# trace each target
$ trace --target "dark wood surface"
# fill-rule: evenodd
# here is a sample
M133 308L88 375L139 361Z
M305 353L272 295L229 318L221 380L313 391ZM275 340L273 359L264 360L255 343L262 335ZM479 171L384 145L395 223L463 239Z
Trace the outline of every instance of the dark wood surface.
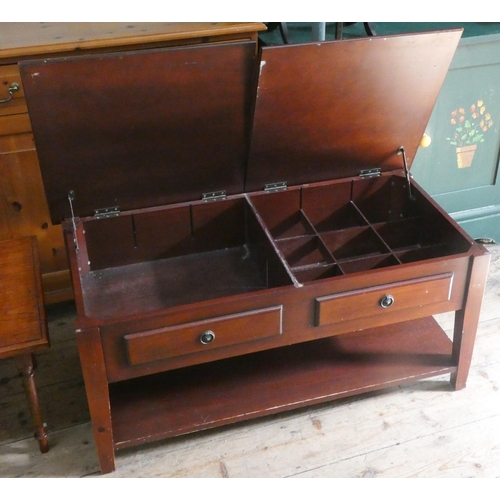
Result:
M427 318L419 321L393 325L383 331L375 329L323 340L202 365L110 385L110 395L115 444L118 449L170 436L204 429L313 404L400 384L421 378L455 371L452 361L450 340L433 319Z
M20 70L49 206L54 224L71 215L67 195L73 189L75 193L74 210L78 216L92 215L96 209L118 206L123 210L149 207L202 198L203 193L224 190L229 194L242 193L247 147L255 51L255 42L238 43L123 53L119 56L109 55L88 56L21 63Z
M321 44L297 44L262 48L262 54L246 186L247 191L262 190L267 183L286 181L292 185L357 175L361 169L377 167L384 169L402 168L402 158L397 153L399 147L404 145L411 165L461 35L461 29L444 33L434 33L393 37L379 37L326 42Z
M490 263L490 255L474 250L475 255L471 263L471 267L469 271L467 292L464 307L457 312L455 321L454 332L453 357L458 366L457 372L451 376L451 383L455 389L463 389L465 386L471 362L477 330L477 326L485 289L486 285L486 279Z
M390 294L388 285L347 292L319 298L316 299L317 307L316 325L319 326L357 319L364 315L373 319L377 315L386 313L386 309L381 306L382 299L387 296L392 297L393 302L386 307L392 311L408 309L427 305L431 302L435 304L448 302L451 297L453 274L447 273L413 280L409 282L402 281L390 287ZM353 310L353 303L357 304L357 308Z
M18 370L22 378L31 413L36 431L35 436L39 443L40 451L45 454L49 449L48 438L38 399L35 381L35 362L33 353L49 347L48 331L44 306L37 242L35 237L25 237L0 242L0 358L15 357Z
M278 336L283 333L283 323L282 319L283 309L280 305L268 308L219 317L172 327L168 327L146 332L127 334L124 338L130 364L140 364L188 354L234 344L241 343L241 331L248 332L246 341L250 342L264 338Z
M231 249L207 252L180 257L111 268L106 270L91 272L82 279L86 295L85 307L88 315L98 319L123 317L125 303L127 314L139 314L190 303L260 290L267 290L267 285L260 272L256 261L251 258L242 259L248 252L242 247L236 247Z
M98 458L100 467L103 472L109 472L114 470L115 450L113 438L113 425L111 421L111 416L109 402L109 395L105 362L98 328L83 330L77 329L76 337L85 385L86 394L92 421L93 434L98 452Z

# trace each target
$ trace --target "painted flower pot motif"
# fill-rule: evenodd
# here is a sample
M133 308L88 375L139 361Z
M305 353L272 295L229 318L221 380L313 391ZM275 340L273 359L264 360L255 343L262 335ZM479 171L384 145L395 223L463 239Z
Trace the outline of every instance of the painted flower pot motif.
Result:
M446 140L456 148L457 162L458 168L466 168L471 166L476 149L478 144L484 142L484 135L493 125L491 114L487 112L483 100L479 100L471 105L469 109L461 108L457 108L451 112L450 123L453 127L453 131Z
M466 168L471 166L473 159L477 146L476 144L463 147L456 147L457 159L457 164L458 168Z

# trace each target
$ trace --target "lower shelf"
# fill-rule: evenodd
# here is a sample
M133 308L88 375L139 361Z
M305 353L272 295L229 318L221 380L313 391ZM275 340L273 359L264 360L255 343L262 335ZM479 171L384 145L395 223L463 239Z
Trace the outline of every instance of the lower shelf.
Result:
M405 382L454 372L457 368L452 365L452 342L432 317L314 341L144 377L110 385L110 394L114 441L116 450L164 438L219 426L401 384Z

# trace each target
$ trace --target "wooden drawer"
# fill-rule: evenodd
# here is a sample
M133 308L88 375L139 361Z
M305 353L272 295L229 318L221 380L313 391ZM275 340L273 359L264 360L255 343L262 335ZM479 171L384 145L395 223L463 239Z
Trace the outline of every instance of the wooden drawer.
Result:
M127 351L130 364L136 365L204 351L257 340L280 335L282 334L282 306L268 308L219 317L143 332L129 334L124 336Z
M27 109L19 72L17 65L8 65L6 66L0 66L0 116L27 113ZM12 93L12 97L9 91L13 87L17 88Z
M446 303L450 301L453 279L453 273L446 273L438 275L351 291L318 298L316 300L316 310L315 327L367 318L379 317L384 314L390 323L392 316L398 317L401 311L406 311L410 309L421 308L425 305Z

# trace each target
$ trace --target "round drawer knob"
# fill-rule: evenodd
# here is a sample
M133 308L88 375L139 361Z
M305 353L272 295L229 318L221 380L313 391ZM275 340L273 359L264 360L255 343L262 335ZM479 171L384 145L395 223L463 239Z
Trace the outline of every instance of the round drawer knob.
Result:
M395 300L393 296L389 294L386 294L381 298L379 303L382 308L388 308L393 305Z
M203 344L205 345L211 343L215 338L215 334L213 331L209 330L205 331L199 336L199 341Z

